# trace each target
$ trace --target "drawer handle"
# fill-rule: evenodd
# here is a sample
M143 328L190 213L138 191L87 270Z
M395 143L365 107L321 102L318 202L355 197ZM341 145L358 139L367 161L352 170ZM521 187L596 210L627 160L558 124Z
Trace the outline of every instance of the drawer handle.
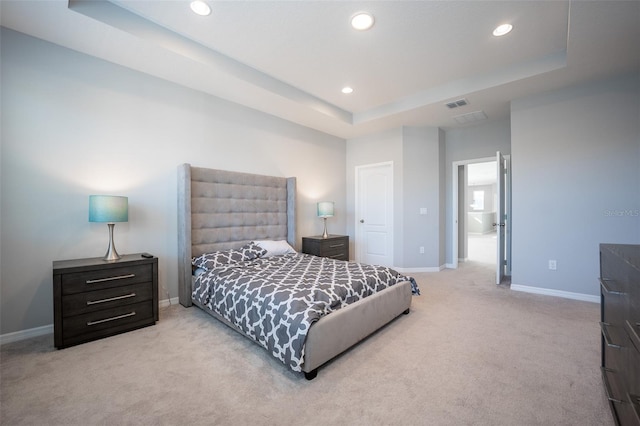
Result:
M640 327L640 323L635 323L635 327L629 320L626 320L626 325L628 329L629 337L631 337L631 341L637 348L640 352L640 348L638 348L636 342L640 343L640 337L637 333L636 328Z
M609 289L606 283L614 281L614 280L602 278L600 278L601 287L606 291L604 292L611 294L622 295L626 294L625 292L617 291Z
M126 275L117 276L99 279L86 280L86 284L91 284L104 282L123 279L131 278L135 277L135 274L128 274Z
M100 320L92 321L87 322L87 326L91 326L103 323L120 319L129 317L137 315L135 311L129 313L113 317Z
M602 373L605 391L605 395L609 401L611 401L617 403L626 403L626 401L618 399L615 398L611 396L611 392L608 379L607 380L606 373L609 372L615 372L615 371L608 368L602 367Z
M112 301L124 299L134 297L136 296L136 293L130 293L130 294L113 297L109 298L92 301L87 301L86 303L88 306Z
M610 324L602 322L600 322L601 329L605 342L607 346L613 348L620 349L623 347L622 346L611 343L608 333L607 328Z
M334 248L343 247L344 245L344 243L340 243L342 244L335 244L331 245L330 243L330 248Z

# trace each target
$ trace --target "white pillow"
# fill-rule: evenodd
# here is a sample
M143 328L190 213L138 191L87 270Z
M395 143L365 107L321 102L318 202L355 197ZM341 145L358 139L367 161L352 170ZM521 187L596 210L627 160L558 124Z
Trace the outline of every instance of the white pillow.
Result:
M291 254L295 254L296 252L288 243L287 241L283 240L276 241L270 240L259 240L257 241L253 241L254 243L267 251L268 252L261 257L268 257L278 255Z

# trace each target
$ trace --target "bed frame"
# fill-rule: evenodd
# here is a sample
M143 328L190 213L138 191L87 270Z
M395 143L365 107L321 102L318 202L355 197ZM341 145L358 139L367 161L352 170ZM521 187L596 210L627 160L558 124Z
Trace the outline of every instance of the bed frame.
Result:
M214 312L192 301L192 257L209 252L240 247L253 240L287 240L292 247L297 248L295 204L296 206L296 179L192 167L188 164L181 164L178 169L178 240L179 302L186 307L196 305L237 331L236 327ZM404 281L330 314L322 318L310 327L305 345L305 357L302 369L308 381L315 378L319 367L400 315L409 312L412 294L410 282Z

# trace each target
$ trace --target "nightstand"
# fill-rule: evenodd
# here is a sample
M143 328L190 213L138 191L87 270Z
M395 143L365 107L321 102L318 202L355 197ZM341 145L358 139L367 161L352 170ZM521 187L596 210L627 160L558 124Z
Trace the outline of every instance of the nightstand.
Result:
M123 255L119 261L107 262L101 258L93 258L57 261L53 261L54 336L55 348L63 348L152 325L158 320L158 257L144 258L139 254Z
M308 254L324 257L329 257L334 259L349 261L349 236L333 235L329 235L327 239L320 236L302 237L302 252Z

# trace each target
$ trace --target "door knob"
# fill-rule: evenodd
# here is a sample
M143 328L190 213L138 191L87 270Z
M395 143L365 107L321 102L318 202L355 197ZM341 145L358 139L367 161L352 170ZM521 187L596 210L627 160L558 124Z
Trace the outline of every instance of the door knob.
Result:
M364 223L364 220L362 219L361 218L360 223Z

